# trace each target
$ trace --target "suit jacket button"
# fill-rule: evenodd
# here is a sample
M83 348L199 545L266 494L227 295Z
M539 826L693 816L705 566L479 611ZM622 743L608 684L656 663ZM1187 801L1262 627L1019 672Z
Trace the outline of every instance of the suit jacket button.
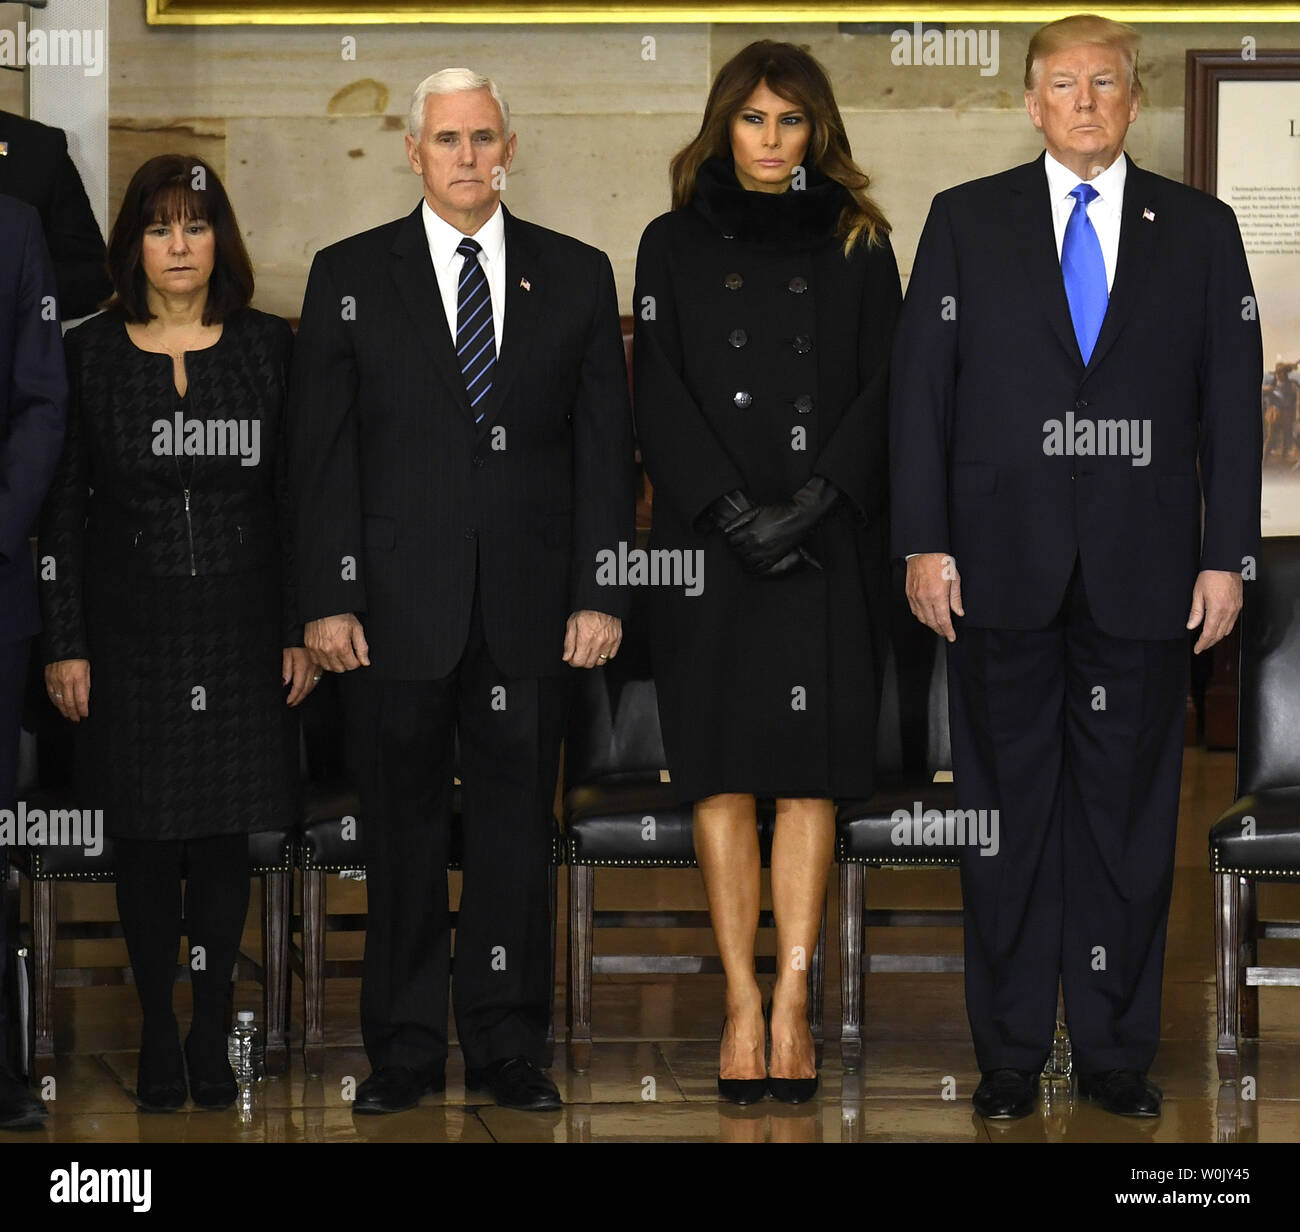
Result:
M1075 409L1080 410L1086 409L1090 403L1085 399L1078 399L1075 404Z
M807 290L808 286L808 282L806 278L797 274L791 278L788 283L788 288L792 293L801 294Z
M469 527L465 528L464 535L465 539L470 540L474 539L476 536L476 532L475 528Z
M485 459L481 456L475 456L473 460L473 465L477 468L481 468L485 466Z
M739 290L743 285L743 277L737 273L728 273L724 279L724 286L729 290Z
M745 346L747 342L747 334L745 330L741 329L735 329L728 335L728 341L733 348L740 348Z
M814 401L811 395L804 394L797 397L794 402L794 407L797 413L802 414L809 414L813 409Z
M752 397L749 392L741 390L736 392L733 397L733 402L735 406L741 409L748 408L752 402Z
M800 335L793 339L792 344L794 351L798 354L803 355L808 353L812 347L812 341L808 336Z

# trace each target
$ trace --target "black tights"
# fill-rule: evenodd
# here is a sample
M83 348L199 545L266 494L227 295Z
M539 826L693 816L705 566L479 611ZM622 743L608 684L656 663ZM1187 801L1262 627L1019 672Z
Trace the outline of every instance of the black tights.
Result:
M186 878L184 921L187 929L193 999L192 1038L212 1046L224 1035L230 982L249 902L248 838L243 834L184 840L116 840L114 850L118 912L126 940L142 1012L144 1047L158 1046L165 1050L175 1038L173 985L182 925L181 881ZM201 962L196 969L195 947L201 947Z

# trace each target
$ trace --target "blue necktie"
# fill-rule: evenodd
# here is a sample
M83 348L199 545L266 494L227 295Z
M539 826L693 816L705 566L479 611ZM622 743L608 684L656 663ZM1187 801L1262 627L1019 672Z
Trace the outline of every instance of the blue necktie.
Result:
M458 286L457 309L456 353L472 409L477 405L492 386L491 370L496 360L495 339L490 291L485 273L477 258L482 247L473 239L464 238L455 251L464 257ZM474 418L477 424L484 417L481 412Z
M1087 213L1087 205L1099 195L1091 185L1080 183L1068 194L1075 198L1075 205L1067 223L1062 244L1061 263L1067 297L1078 344L1085 364L1089 361L1107 309L1108 293L1105 267L1100 242Z

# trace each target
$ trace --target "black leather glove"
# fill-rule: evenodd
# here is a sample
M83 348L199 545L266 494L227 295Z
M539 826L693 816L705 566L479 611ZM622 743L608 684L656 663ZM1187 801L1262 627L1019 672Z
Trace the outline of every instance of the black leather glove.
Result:
M757 515L759 510L742 490L733 490L711 503L697 521L697 531L716 527L728 535L753 520ZM751 570L767 576L778 576L797 568L804 563L818 569L822 567L806 549L801 548L786 553L769 565L761 569Z
M765 572L779 563L788 553L799 550L802 542L822 518L832 509L839 497L838 490L822 476L813 476L785 502L757 507L750 516L737 516L723 528L728 540L740 556L747 569L754 572Z

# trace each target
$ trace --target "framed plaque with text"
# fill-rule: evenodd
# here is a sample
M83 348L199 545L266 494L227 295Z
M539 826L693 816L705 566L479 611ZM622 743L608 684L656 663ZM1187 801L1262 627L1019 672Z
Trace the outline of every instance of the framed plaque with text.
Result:
M1186 52L1185 182L1218 196L1236 212L1254 284L1263 337L1264 366L1261 375L1260 410L1264 430L1262 528L1264 535L1300 534L1300 50L1250 52L1194 51Z

